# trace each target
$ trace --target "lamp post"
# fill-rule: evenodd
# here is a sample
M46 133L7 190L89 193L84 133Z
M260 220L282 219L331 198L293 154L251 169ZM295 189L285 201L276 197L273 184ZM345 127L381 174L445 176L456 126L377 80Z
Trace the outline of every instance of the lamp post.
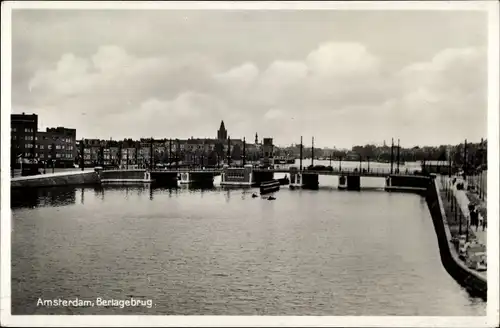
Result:
M303 138L301 135L300 149L299 147L300 153L300 167L299 171L302 171L302 167L303 153Z
M246 141L244 136L243 141L243 166L245 166L246 162Z
M393 174L393 169L394 153L394 140L392 137L391 144L391 160L390 173Z
M312 152L311 161L311 166L314 166L314 137L312 137L312 150L311 148Z

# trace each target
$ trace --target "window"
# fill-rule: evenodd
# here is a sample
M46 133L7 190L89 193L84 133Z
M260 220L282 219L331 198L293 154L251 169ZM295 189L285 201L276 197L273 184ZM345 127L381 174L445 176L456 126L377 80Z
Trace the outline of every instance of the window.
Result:
M11 132L16 132L16 128L12 128L11 126Z
M52 157L51 154L48 154L48 156L46 156L50 159Z
M42 154L41 152L40 157L40 158L44 158L45 157L43 152Z
M35 140L38 140L38 138L39 137L35 136Z
M13 140L17 140L17 137L16 136L12 136L12 137Z
M44 145L40 145L40 149L44 149Z
M64 151L65 148L64 144L63 146L62 144L61 149L63 149Z
M60 155L62 154L56 153L56 158L60 158L61 156Z
M49 150L52 149L52 145L49 144L48 147Z
M56 145L56 149L59 150L61 149L61 146L60 145Z

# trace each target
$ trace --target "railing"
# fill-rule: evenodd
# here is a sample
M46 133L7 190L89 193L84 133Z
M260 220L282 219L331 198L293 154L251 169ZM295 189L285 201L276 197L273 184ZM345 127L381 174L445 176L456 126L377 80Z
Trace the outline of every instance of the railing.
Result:
M323 175L348 175L371 176L405 175L417 176L422 174L418 174L413 170L401 170L398 172L394 169L392 174L390 168L372 168L368 169L364 168L360 171L358 168L340 169L341 168L310 169L304 168L300 173L308 173ZM151 171L154 172L175 172L184 173L182 172L191 173L220 173L224 171L224 168L185 168L156 168ZM253 168L253 172L289 173L293 172L293 168L281 168L283 169L275 168ZM106 171L113 170L124 170L122 169L106 169ZM299 173L299 172L298 168L295 172ZM235 167L229 167L232 168L237 168ZM239 168L244 168L242 167L236 167Z

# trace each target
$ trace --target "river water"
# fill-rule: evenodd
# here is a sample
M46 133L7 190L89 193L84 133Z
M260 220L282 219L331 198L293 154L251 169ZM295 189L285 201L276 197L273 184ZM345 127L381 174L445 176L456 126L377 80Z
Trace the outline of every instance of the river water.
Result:
M213 189L130 187L74 187L35 189L12 193L12 314L133 314L210 315L458 315L485 315L485 302L472 297L451 278L441 264L435 231L424 199L416 195L383 192L384 178L362 178L362 185L367 188L360 192L337 191L337 177L321 176L319 190L290 190L285 187L278 192L274 201L251 197L251 189L223 189L216 183ZM93 300L95 306L83 307L42 306L40 300L60 299L71 300ZM142 300L139 306L112 307L97 303L97 298L109 300Z

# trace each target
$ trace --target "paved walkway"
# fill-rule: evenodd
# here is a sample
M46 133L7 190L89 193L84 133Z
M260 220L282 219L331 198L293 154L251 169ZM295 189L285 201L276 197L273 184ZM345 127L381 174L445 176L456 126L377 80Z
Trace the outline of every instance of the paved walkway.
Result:
M467 185L463 179L457 178L457 182L452 188L453 193L455 196L458 204L461 209L464 216L468 220L470 220L470 216L468 206L471 202L467 194ZM479 200L474 200L474 204L478 204L479 210L479 225L477 231L475 227L470 227L476 236L477 240L487 246L487 228L483 232L482 224L483 220L486 220L486 202ZM457 190L456 185L458 182L464 182L464 190Z
M11 178L11 182L12 181L35 180L36 179L48 178L58 176L74 175L79 174L83 174L88 173L93 171L89 170L81 171L81 169L74 169L76 170L71 170L60 172L42 174L30 176L23 176L19 177Z

